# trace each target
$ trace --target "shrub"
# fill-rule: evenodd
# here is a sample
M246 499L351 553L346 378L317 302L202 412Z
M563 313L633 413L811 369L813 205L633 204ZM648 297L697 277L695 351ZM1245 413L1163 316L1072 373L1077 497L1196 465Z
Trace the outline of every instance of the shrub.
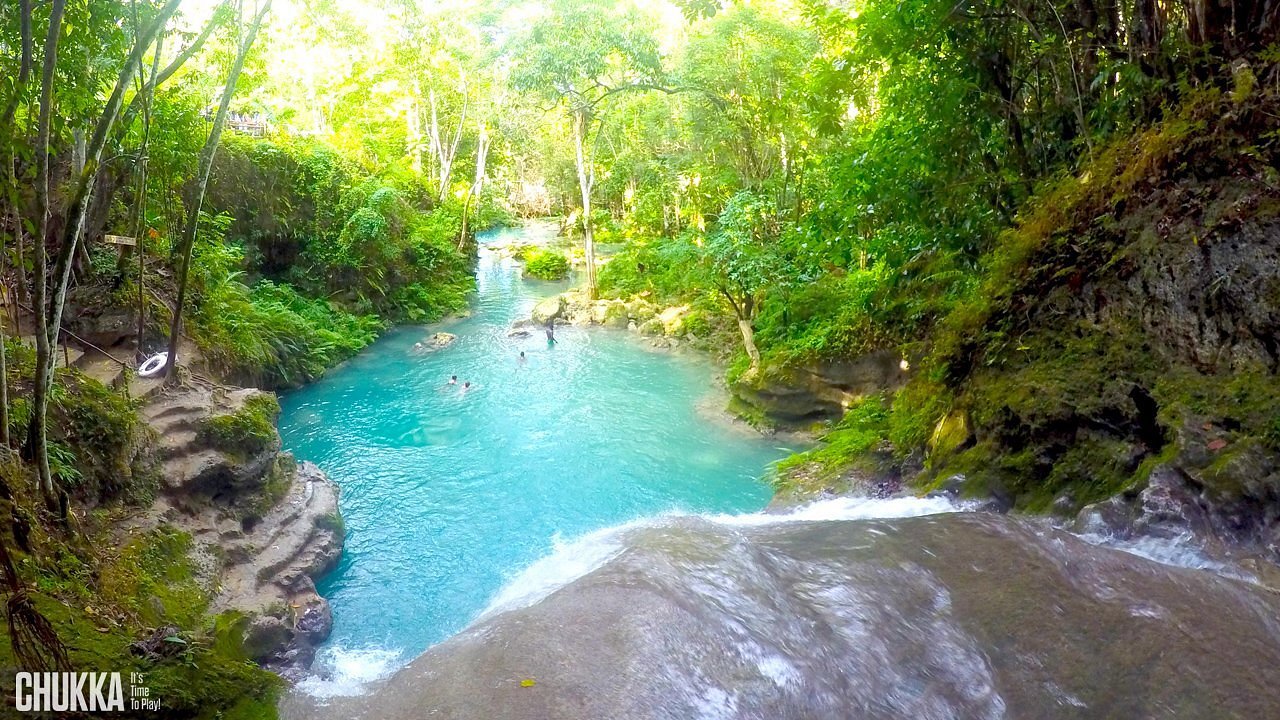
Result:
M553 251L538 249L526 253L526 258L525 274L543 280L561 280L568 276L569 268L569 263L563 254Z

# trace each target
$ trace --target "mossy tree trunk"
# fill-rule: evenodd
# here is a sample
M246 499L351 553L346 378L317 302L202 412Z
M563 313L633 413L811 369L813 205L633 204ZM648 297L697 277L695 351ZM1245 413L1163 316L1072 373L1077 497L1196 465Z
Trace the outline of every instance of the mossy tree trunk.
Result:
M481 122L477 143L475 167L475 175L471 186L468 191L461 218L461 227L458 248L460 252L465 244L467 238L469 217L472 199L482 194L489 146L489 140L487 132L487 126L486 122Z
M178 289L170 332L166 370L167 381L174 381L178 364L178 350L182 327L182 321L192 253L198 229L201 209L206 192L213 162L239 78L252 45L272 4L271 0L266 0L260 7L237 51L237 55L229 72L216 116L208 138L201 152L193 204L187 211L187 220L178 253L179 264L178 277Z
M44 230L36 240L37 251L36 266L38 297L34 308L38 323L35 389L33 396L31 426L28 436L33 445L41 486L47 496L52 497L53 488L47 455L47 408L54 377L55 353L72 270L104 148L122 108L125 93L132 82L142 57L151 46L160 29L177 10L183 0L169 0L138 34L84 151L85 165L74 181L50 285L45 284L46 254L44 250L49 216L48 179L49 118L56 62L56 47L66 0L54 0L51 9L50 34L45 46L52 46L53 53L46 53L43 81L39 140L36 153L42 165L42 181L37 191L43 196L41 211Z
M718 290L728 301L733 309L743 342L744 349L750 360L750 372L755 373L760 365L761 357L754 338L754 321L756 316L758 305L754 297L748 293L743 292L739 298L728 287L722 286Z
M45 41L40 100L35 148L37 217L37 234L34 240L34 314L36 318L36 345L37 353L36 380L33 396L33 415L28 434L28 453L37 466L38 482L46 497L52 497L53 491L52 478L48 462L46 424L48 396L50 388L43 382L44 374L42 369L46 363L52 364L52 355L44 310L46 302L46 256L45 245L49 229L50 213L50 199L49 195L50 173L49 159L50 131L57 52L66 0L51 0L48 30Z

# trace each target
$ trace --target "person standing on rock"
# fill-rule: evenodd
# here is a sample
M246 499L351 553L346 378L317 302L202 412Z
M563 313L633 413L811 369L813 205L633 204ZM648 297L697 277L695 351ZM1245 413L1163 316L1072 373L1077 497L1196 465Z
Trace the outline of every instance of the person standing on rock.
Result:
M554 321L549 321L547 324L545 329L548 345L551 346L555 345L557 341L556 342L554 331Z

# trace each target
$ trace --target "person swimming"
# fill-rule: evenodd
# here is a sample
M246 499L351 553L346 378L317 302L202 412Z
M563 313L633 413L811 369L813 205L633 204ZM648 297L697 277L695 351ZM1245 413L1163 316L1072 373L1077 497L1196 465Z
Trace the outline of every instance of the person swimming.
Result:
M527 358L525 352L521 351L519 354L518 361L519 363L523 364L527 362Z
M456 385L457 383L457 376L452 374L447 384L450 385Z
M458 395L464 395L468 392L474 388L469 380L463 383Z

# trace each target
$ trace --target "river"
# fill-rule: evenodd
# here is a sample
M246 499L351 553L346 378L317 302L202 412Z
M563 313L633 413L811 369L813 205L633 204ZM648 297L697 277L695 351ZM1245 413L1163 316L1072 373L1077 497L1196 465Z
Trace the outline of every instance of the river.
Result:
M560 328L553 347L536 327L529 337L507 337L513 322L527 317L538 300L564 290L568 285L522 280L518 265L493 248L547 237L554 225L536 224L483 234L471 317L431 327L398 329L317 383L283 396L280 427L286 448L323 468L340 485L347 540L340 566L317 585L334 609L334 632L307 687L321 695L351 693L462 629L476 617L517 572L566 542L601 528L665 512L753 512L768 503L772 492L762 479L769 463L787 454L783 448L718 414L723 406L705 359L651 350L623 331ZM418 352L413 346L441 329L458 337L451 346L434 352Z
M304 682L281 703L284 717L296 720L457 718L590 720L759 720L989 718L1280 718L1280 595L1239 568L1207 556L1185 539L1118 543L1056 529L1043 519L989 514L941 498L829 498L783 513L761 512L769 491L755 478L781 451L763 439L725 427L697 409L710 377L698 362L646 352L624 334L566 330L555 349L540 338L512 342L505 327L550 287L525 285L508 264L488 256L481 261L476 316L452 326L458 345L432 356L410 354L422 331L395 334L330 378L285 400L284 434L290 447L324 465L342 484L351 540L342 565L321 587L332 600L338 627L316 678ZM475 394L461 397L439 386L453 369L480 382ZM512 358L522 347L529 355L527 368Z

